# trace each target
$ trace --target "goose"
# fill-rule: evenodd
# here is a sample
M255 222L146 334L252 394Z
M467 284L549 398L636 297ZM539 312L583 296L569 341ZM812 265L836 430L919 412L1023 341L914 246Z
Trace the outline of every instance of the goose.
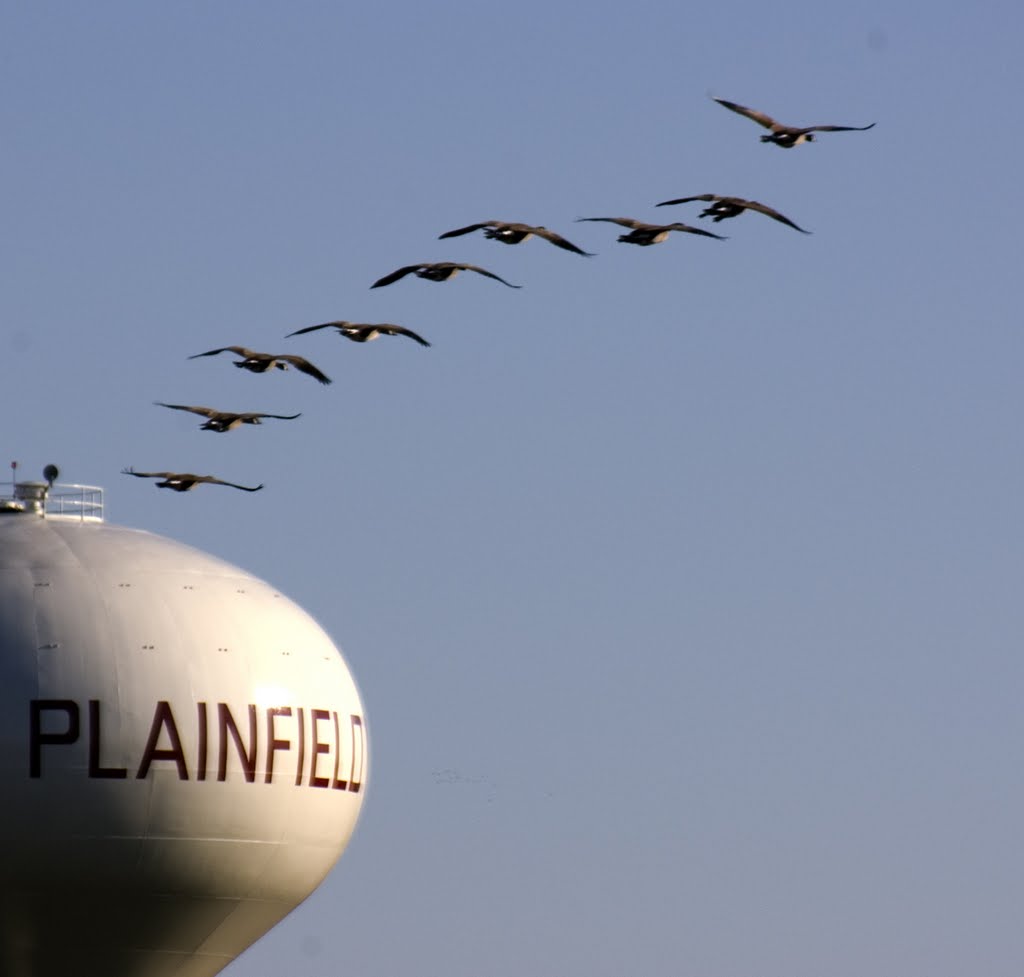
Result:
M166 472L139 472L130 467L122 469L122 474L143 478L157 478L163 480L156 483L157 488L168 488L178 492L188 491L202 483L224 485L249 492L255 492L260 490L265 486L261 483L255 487L250 487L226 481L211 475L199 475L188 473Z
M242 346L228 346L189 356L190 359L216 355L223 352L231 352L243 358L233 364L237 367L256 373L263 373L273 368L285 370L291 365L301 372L308 374L323 384L329 384L333 381L305 358L289 354L273 354L254 351Z
M660 225L642 222L631 218L615 217L597 217L593 218L578 218L577 221L601 221L614 223L632 229L629 233L618 236L619 242L635 244L641 246L649 246L665 241L671 231L676 231L701 235L721 240L726 240L724 236L719 235L681 223L676 223Z
M496 275L476 265L451 262L438 262L417 264L402 267L376 281L370 288L386 286L410 274L415 274L417 277L432 281L445 281L453 277L461 270L470 270L490 278L494 279L511 288L522 288L518 285L513 285Z
M343 320L337 320L303 328L287 334L286 338L328 328L335 328L339 334L355 342L363 343L377 339L380 335L395 336L405 336L414 340L419 344L429 347L430 343L418 334L404 327L387 323L356 323Z
M761 203L736 197L704 194L664 201L655 205L660 207L698 201L708 202L713 204L698 215L702 218L710 216L714 222L738 216L746 210L756 211L806 234L813 233L805 230L777 211Z
M851 131L865 131L874 127L875 123L862 127L827 125L818 125L803 127L784 126L766 114L714 96L713 100L730 110L748 118L771 131L771 135L763 135L759 138L763 142L770 142L783 148L791 148L802 143L815 141L814 132Z
M157 405L172 409L191 412L209 418L206 422L201 425L201 429L224 433L235 429L244 424L257 425L261 424L263 418L285 419L289 420L301 417L301 412L294 415L280 415L256 412L249 412L239 413L220 411L204 406L195 406L172 404L161 402L153 402Z
M521 223L513 223L494 220L489 220L439 234L439 240L459 236L483 229L485 238L499 241L511 245L523 242L534 236L542 238L562 249L588 257L594 255L581 249L556 233L542 226L533 226Z

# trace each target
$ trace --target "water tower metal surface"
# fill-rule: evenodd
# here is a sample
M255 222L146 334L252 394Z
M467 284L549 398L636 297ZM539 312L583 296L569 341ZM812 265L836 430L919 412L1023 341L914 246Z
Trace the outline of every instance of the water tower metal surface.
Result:
M21 482L0 498L0 834L0 975L15 977L212 977L311 893L342 853L356 824L367 782L367 730L358 692L340 652L311 617L268 584L214 557L161 536L104 523L100 488Z

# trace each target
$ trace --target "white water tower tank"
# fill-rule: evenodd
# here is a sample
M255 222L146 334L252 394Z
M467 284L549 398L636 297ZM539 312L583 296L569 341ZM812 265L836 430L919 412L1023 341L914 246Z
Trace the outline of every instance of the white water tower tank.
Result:
M0 976L9 977L212 977L311 893L345 849L359 816L367 781L367 726L357 688L339 651L311 617L267 583L210 555L163 537L103 522L101 489L24 482L0 499L0 866Z

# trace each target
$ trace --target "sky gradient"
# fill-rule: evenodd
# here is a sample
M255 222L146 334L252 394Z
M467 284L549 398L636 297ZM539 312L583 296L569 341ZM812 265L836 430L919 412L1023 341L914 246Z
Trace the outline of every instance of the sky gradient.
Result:
M342 648L364 697L374 764L362 820L342 861L308 902L224 971L225 977L523 977L964 977L1018 977L1024 965L1021 714L1024 555L1020 279L1021 6L724 2L704 5L408 4L386 6L319 3L45 3L7 7L0 39L6 439L23 476L57 462L64 480L105 486L108 520L184 540L269 580L314 615ZM727 242L680 234L650 249L617 243L618 228L577 217L622 216L703 226L697 204L656 209L656 201L709 192L763 201L814 233L808 237L752 212L712 226ZM713 103L712 94L763 110L790 124L878 125L786 151L759 142L759 127ZM192 354L231 344L307 356L335 380L329 388L293 371L258 377ZM583 259L536 239L511 248L477 234L439 242L442 231L491 218L547 225L597 256ZM118 474L123 466L210 473L267 489L255 496L209 486L180 496ZM337 318L401 323L429 339L431 349L394 337L359 346L326 331L285 339L296 328ZM371 282L402 265L439 259L476 263L523 287L518 292L471 273L441 284L410 278L371 292ZM218 435L152 401L304 415Z

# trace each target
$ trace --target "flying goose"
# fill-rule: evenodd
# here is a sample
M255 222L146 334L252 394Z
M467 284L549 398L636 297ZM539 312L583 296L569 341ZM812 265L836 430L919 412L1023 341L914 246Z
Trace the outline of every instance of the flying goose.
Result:
M577 221L601 221L614 223L632 229L629 233L618 236L618 241L643 246L649 246L665 241L671 231L677 231L696 234L722 240L726 237L681 223L676 223L660 225L642 222L631 218L613 217L596 217L594 218L578 218Z
M710 216L714 222L738 216L746 210L758 211L805 234L811 234L780 213L761 203L736 197L703 194L694 196L664 201L656 205L660 207L686 203L694 201L702 201L712 203L698 215L702 218Z
M426 347L431 345L427 340L411 330L401 326L387 323L356 323L343 320L339 320L303 328L288 334L285 338L327 328L335 328L339 334L353 341L363 343L376 339L381 335L394 336L398 335L407 337Z
M496 275L476 265L451 262L437 262L417 264L402 267L376 281L370 288L386 286L402 278L411 273L421 278L432 281L445 281L453 277L461 270L470 270L498 281L512 288L522 288L518 285L513 285Z
M762 126L771 130L771 135L762 135L759 139L763 142L771 142L783 148L791 148L801 143L814 141L814 132L849 131L864 131L874 127L875 123L862 127L827 125L819 125L803 127L795 127L783 125L766 114L720 98L712 97L715 101L730 110L747 117Z
M285 370L291 365L301 372L308 374L323 384L330 384L332 381L314 365L302 357L290 354L274 354L259 352L240 346L228 346L189 356L189 359L215 355L224 352L231 352L243 358L233 364L237 367L256 373L263 373L273 368Z
M255 492L260 490L265 486L261 483L255 487L249 487L226 481L211 475L199 475L188 473L164 472L138 472L130 467L122 469L122 474L143 478L157 478L163 480L156 483L157 488L168 488L178 492L189 491L199 484L204 483L224 485L249 492Z
M204 406L194 406L171 404L160 402L153 402L157 405L172 409L191 412L209 418L206 422L201 425L201 430L209 430L221 433L230 431L244 424L256 425L261 424L263 418L294 419L301 417L301 412L294 415L280 415L256 412L248 412L240 413L220 411Z
M493 220L473 224L438 235L440 240L463 235L484 228L484 236L488 239L497 240L510 245L517 244L527 240L534 236L540 237L561 248L583 256L595 256L591 253L586 252L559 235L542 226L533 226L521 223L513 223Z

